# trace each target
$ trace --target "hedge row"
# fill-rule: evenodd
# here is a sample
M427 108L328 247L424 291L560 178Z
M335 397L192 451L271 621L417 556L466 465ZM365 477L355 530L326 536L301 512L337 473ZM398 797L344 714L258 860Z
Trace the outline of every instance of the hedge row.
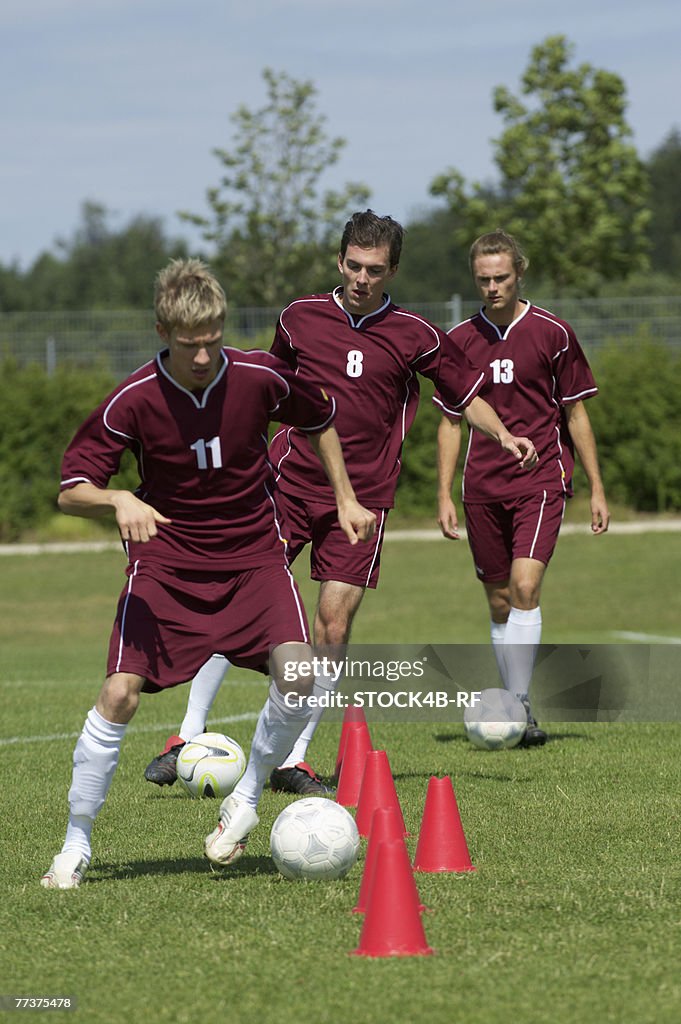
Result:
M600 395L587 404L596 433L608 497L637 511L681 512L681 357L678 352L642 336L625 348L609 346L591 359L600 389ZM116 383L105 371L60 367L51 377L37 367L20 367L10 359L0 363L0 542L14 541L45 525L55 514L61 455L79 423ZM435 436L439 416L429 399L433 389L426 380L420 410L406 444L397 504L403 515L433 516L435 506ZM136 478L132 461L126 463L117 485L130 487ZM582 490L585 483L578 472L576 486Z

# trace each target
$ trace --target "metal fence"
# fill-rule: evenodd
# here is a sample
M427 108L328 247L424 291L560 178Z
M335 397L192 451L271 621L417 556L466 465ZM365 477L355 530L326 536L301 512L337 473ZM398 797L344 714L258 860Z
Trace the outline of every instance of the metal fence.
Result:
M158 338L153 328L153 314L149 311L90 311L86 312L21 313L0 313L0 360L11 358L21 365L38 364L51 373L61 364L102 368L121 378L151 358L158 348ZM681 346L681 301L680 297L658 298L566 299L537 303L570 322L588 354L608 343L632 345L645 336L671 346ZM226 343L240 348L269 347L279 312L279 308L239 308L230 310L225 333ZM448 302L409 304L409 309L422 315L446 330L475 312L479 303L455 296Z

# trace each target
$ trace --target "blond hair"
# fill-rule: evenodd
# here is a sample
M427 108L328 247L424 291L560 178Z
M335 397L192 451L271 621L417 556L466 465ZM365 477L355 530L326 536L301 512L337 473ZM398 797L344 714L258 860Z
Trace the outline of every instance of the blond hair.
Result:
M198 258L173 260L157 274L154 293L154 307L157 321L168 331L176 327L195 328L216 320L224 321L227 307L225 292L206 264Z
M523 276L529 265L529 260L525 255L515 237L499 228L494 231L481 235L473 243L469 252L469 263L471 271L474 275L474 263L477 258L487 255L495 255L506 251L511 257L514 269L519 279Z

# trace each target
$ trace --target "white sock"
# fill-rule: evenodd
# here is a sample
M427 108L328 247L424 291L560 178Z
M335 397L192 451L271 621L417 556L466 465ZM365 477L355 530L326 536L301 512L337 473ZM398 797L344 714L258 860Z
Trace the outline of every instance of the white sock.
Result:
M310 719L298 738L288 756L279 767L284 768L289 768L306 761L306 754L322 716L327 708L318 706L312 710ZM333 680L329 675L320 675L315 678L313 694L317 698L335 690L340 680Z
M199 670L192 681L185 716L179 730L179 735L183 740L188 741L206 731L207 719L220 687L230 666L230 662L222 655L214 654Z
M88 714L81 734L74 749L72 783L68 794L70 814L66 837L62 852L69 850L79 850L89 861L91 854L90 837L94 820L104 804L118 761L120 748L127 726L107 721L93 707Z
M506 630L506 623L498 623L492 620L490 621L490 632L492 644L500 676L504 687L508 689L508 673L504 650L504 642Z
M507 689L521 699L527 699L538 647L541 641L542 621L540 608L523 610L512 607L507 621L504 642L504 655L509 680L505 683Z
M285 701L283 696L272 681L268 698L260 714L252 741L248 763L244 774L237 785L233 794L237 800L243 801L256 809L263 789L271 770L280 764L292 747L309 719L311 713L304 700L300 706L292 701L290 707Z

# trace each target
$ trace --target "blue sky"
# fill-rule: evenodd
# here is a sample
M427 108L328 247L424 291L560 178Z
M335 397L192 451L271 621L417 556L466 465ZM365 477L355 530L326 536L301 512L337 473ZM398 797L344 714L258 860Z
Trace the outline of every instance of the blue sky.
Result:
M233 129L230 116L241 103L256 110L266 100L262 72L266 66L316 84L318 109L327 119L328 133L348 140L341 160L322 183L330 188L355 179L372 188L371 206L405 221L430 202L427 189L434 175L454 165L469 179L495 180L492 141L501 131L501 120L492 110L492 89L502 83L516 93L533 46L551 34L562 33L575 45L574 59L616 72L626 84L634 143L645 158L681 120L678 105L681 94L681 5L678 1L574 0L567 4L543 0L491 0L466 4L453 0L268 0L236 3L224 0L4 0L0 8L0 82L3 108L0 169L0 262L26 266L59 237L69 238L79 222L81 203L88 198L106 205L116 229L138 213L162 217L168 234L192 237L176 211L206 212L205 191L219 180L220 165L212 149L229 148Z

